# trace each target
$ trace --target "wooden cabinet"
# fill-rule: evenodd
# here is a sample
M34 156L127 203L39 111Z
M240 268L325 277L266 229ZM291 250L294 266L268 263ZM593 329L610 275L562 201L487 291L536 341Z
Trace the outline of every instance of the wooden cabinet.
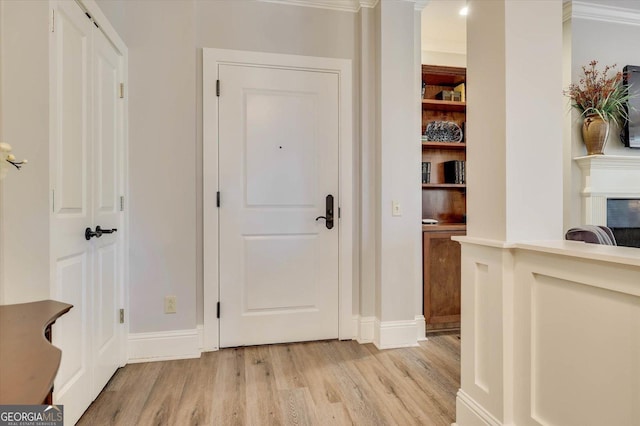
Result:
M447 230L445 226L444 229L423 232L424 309L424 314L427 325L427 331L458 328L460 320L460 289L461 273L460 244L450 239L452 236L465 235L465 230Z
M466 235L466 178L463 173L460 179L452 180L445 175L445 163L455 161L464 163L464 169L466 173L466 135L464 135L466 118L466 100L461 92L459 100L440 99L455 89L464 91L462 84L466 84L466 69L462 68L422 65L422 76L424 93L422 103L422 162L430 162L430 171L429 182L422 182L422 219L434 219L438 221L436 225L423 225L423 279L424 313L427 331L458 328L460 319L460 247L458 243L451 240L452 236ZM462 141L436 141L424 136L428 125L434 122L455 123L462 131Z

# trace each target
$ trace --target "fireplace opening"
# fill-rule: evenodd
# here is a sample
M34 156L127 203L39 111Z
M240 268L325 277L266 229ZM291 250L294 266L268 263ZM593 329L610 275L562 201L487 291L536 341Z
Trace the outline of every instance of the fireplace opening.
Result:
M636 247L640 247L640 199L607 199L607 225L613 232L619 246Z

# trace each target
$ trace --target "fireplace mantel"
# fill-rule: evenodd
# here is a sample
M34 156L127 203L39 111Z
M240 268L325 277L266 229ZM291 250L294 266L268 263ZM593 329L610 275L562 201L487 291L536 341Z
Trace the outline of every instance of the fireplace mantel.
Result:
M598 155L591 155L574 158L582 172L581 194L583 199L582 206L582 220L583 224L602 225L607 225L607 208L606 203L608 198L627 198L640 199L640 156Z

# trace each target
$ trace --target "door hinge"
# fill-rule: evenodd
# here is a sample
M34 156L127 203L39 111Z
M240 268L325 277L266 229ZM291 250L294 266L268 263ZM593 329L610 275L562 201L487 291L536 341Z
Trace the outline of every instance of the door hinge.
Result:
M216 96L219 97L220 95L220 80L217 80L216 83Z
M51 31L52 33L55 32L55 9L52 9L51 22Z
M52 194L52 212L55 213L55 189L53 189L51 190Z
M124 98L124 83L120 83L119 86L119 98Z
M119 312L119 321L122 325L124 322L124 309L120 309Z
M120 196L120 211L124 211L124 196Z
M219 319L220 317L220 302L217 302L217 311L216 315L218 315L215 317Z
M217 191L216 196L216 207L220 208L220 193L221 192Z
M342 208L338 207L338 219L340 219L341 215L341 209Z

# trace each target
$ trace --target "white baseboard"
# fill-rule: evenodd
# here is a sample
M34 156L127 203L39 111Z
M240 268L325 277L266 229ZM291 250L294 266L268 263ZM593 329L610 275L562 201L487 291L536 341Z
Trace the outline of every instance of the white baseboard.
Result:
M424 315L417 315L416 314L415 319L417 330L417 340L420 341L424 341L428 340L426 336L426 321Z
M374 327L375 317L363 317L357 316L357 324L355 329L357 330L356 340L361 344L373 342L374 334Z
M199 358L201 354L202 340L202 329L194 328L196 329L129 334L128 339L128 362L133 363L195 358Z
M418 334L416 322L415 320L402 321L390 321L380 322L376 317L374 327L374 343L378 349L387 349L405 347L411 347L418 346L417 339Z
M497 419L461 389L458 390L456 401L456 424L459 426L502 426L503 423Z

